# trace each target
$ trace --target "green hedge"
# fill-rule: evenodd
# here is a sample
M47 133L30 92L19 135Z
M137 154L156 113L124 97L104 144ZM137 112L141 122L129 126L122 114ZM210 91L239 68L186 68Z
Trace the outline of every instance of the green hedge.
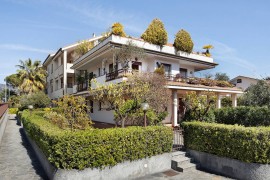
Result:
M252 107L240 106L235 108L231 107L217 109L214 111L215 117L215 122L225 124L237 124L247 126L270 126L270 109L267 107Z
M113 166L124 161L131 161L144 158L149 157L171 151L172 145L172 131L170 128L161 126L137 127L103 129L93 129L85 131L76 131L72 132L67 130L62 130L48 122L42 117L34 113L30 116L29 111L25 111L20 115L25 129L30 136L42 150L52 164L58 168L71 169L98 168L103 168L107 166Z
M228 125L212 123L192 122L183 122L184 132L184 137L185 147L189 149L200 151L213 154L220 156L236 159L246 162L261 163L270 163L270 127L246 127L235 125Z
M9 108L9 114L17 114L18 110L18 108Z

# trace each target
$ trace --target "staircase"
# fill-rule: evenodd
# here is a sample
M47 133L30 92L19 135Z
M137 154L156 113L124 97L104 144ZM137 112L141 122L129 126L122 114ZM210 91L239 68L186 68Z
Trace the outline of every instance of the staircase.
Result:
M194 163L193 158L189 157L187 152L181 151L175 151L177 152L173 152L172 155L171 168L177 171L181 172L185 172L190 170L199 168L199 164Z

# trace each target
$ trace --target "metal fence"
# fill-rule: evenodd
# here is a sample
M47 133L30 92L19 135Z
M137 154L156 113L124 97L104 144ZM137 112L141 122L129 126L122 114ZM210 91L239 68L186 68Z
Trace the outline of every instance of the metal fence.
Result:
M184 133L183 129L179 127L175 127L173 130L173 148L172 146L173 151L179 151L183 149L184 149Z

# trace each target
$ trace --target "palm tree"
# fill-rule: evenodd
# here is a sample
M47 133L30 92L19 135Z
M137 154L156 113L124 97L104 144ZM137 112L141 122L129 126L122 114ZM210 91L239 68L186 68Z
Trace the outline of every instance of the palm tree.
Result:
M23 93L27 94L35 92L42 90L44 90L46 82L46 71L42 68L41 63L40 61L35 61L33 62L29 57L29 59L24 61L20 60L20 65L16 65L19 69L18 68L17 73L21 81L21 83L19 86L20 91Z

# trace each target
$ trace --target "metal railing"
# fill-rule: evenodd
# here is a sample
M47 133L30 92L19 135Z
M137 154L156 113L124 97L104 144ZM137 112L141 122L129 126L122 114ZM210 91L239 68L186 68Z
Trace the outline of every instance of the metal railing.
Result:
M79 92L87 90L89 86L89 80L86 80L85 82L77 84L77 92Z
M130 73L132 73L132 70L128 69L119 69L119 70L108 73L106 73L106 81L109 81L123 77L127 74Z
M184 149L184 133L183 129L179 127L175 127L173 130L173 145L172 150L175 151L179 151L183 149Z

